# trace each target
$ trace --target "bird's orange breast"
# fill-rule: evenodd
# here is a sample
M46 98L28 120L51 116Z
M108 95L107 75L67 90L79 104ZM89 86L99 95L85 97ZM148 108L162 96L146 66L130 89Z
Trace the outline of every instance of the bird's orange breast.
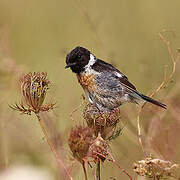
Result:
M84 89L88 90L88 92L92 93L90 92L94 91L95 86L94 81L94 75L93 74L89 75L81 74L83 75L77 75L78 81L81 85L83 88Z

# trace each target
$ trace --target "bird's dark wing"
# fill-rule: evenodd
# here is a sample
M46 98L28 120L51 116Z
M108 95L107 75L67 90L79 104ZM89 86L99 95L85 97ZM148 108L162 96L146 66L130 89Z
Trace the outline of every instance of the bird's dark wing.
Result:
M97 77L98 85L99 85L99 89L101 89L101 93L100 94L108 97L112 96L113 98L113 100L112 107L116 100L118 105L118 98L128 95L128 97L132 103L133 102L138 103L138 100L144 100L152 103L156 105L166 109L167 107L166 105L162 103L144 95L138 92L133 84L131 84L126 76L117 69L110 64L98 59L92 68L96 71L100 73L99 74ZM109 97L108 102L110 99Z
M134 85L130 83L127 77L121 72L113 66L110 64L103 61L99 59L98 58L96 62L92 67L94 70L103 74L104 78L106 78L106 82L110 83L108 84L113 86L115 86L113 85L118 86L120 84L122 84L127 90L132 91L136 91L136 89ZM109 81L111 82L108 82Z
M95 71L100 72L105 72L103 71L110 72L118 72L122 74L122 75L124 74L120 72L120 71L110 64L102 60L98 59L97 59L95 63L94 63L92 67Z

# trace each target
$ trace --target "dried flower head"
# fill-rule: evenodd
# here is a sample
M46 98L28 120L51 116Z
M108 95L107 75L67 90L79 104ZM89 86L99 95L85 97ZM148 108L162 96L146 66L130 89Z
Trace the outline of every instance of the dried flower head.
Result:
M105 161L105 160L108 155L108 151L107 153L108 147L109 147L107 143L100 135L100 133L98 136L93 142L89 148L88 156L93 159L94 162L98 162L99 160L104 161Z
M44 100L46 96L47 91L49 88L50 81L47 78L47 73L43 72L39 73L40 72L36 73L37 72L31 73L31 72L25 75L20 78L21 90L21 92L23 99L21 104L15 104L14 106L10 106L14 109L27 114L31 114L31 111L37 113L41 111L47 111L53 108L55 104L49 104L43 105Z
M120 109L115 109L109 112L103 112L103 113L99 111L97 107L91 104L87 104L83 112L83 116L87 123L88 127L93 128L96 135L96 136L100 133L102 137L104 139L113 134L113 131L117 124L120 120Z
M85 160L90 146L94 140L95 139L94 137L93 130L90 128L88 127L78 126L72 129L71 130L70 135L68 141L69 146L73 154L74 158L75 158L80 162L83 164Z
M145 158L147 159L143 160L137 162L133 164L133 170L140 176L145 176L151 178L157 177L159 178L163 178L174 177L179 178L180 173L178 176L177 174L180 170L180 166L177 164L172 163L172 162L159 159Z

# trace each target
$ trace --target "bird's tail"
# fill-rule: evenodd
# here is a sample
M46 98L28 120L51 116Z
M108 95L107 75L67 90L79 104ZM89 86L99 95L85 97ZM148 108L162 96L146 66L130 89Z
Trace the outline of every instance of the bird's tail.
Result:
M151 103L161 107L165 109L167 109L167 106L164 104L149 97L139 93L137 94L144 100Z

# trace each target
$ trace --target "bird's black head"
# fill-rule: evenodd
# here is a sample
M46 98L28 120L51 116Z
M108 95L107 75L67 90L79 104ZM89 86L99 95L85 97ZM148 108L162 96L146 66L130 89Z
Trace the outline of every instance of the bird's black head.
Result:
M73 72L78 74L79 73L83 72L85 70L84 68L88 63L90 59L90 51L82 47L80 47L78 46L69 53L67 54L66 59L66 64L67 64L65 68L69 68L70 67Z

